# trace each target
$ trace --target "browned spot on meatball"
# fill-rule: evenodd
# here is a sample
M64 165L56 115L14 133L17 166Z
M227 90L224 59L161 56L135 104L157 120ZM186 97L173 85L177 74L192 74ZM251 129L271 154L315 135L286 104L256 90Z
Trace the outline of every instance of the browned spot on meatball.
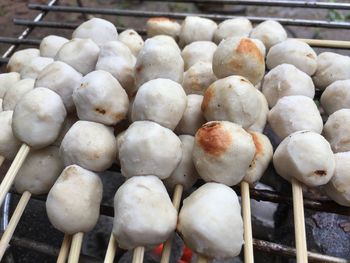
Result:
M141 72L143 69L143 65L140 65L136 67L136 71L139 72Z
M152 22L174 22L175 20L165 17L154 17L152 18L151 18L147 21Z
M218 157L225 153L232 143L233 138L231 133L224 128L222 123L213 121L203 125L196 133L196 139L199 144L204 151L209 154Z
M319 176L323 176L327 175L327 172L324 170L316 170L314 173L314 174Z
M247 38L242 38L238 46L235 51L236 52L239 54L244 54L244 55L248 54L253 57L257 59L260 63L264 63L264 59L262 54L256 45L253 41Z
M254 141L255 147L256 150L255 155L258 155L262 153L263 151L263 147L261 142L259 138L256 133L252 132L249 132L252 137L253 141Z
M102 108L95 108L95 111L103 115L106 114L106 110Z
M240 78L240 81L243 82L249 83L249 81L248 80L244 78Z
M315 58L314 54L310 53L306 55L308 57L314 59Z
M213 86L209 86L207 90L205 91L203 99L201 106L201 111L204 112L207 110L209 104L211 99L214 95L214 91L212 87Z

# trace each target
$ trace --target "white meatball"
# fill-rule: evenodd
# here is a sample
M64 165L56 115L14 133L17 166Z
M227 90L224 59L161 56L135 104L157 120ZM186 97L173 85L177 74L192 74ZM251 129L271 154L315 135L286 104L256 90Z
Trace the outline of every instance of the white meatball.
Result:
M160 244L167 240L171 233L175 230L177 221L177 213L162 182L155 176L150 175L148 176L139 176L128 179L117 191L114 200L114 214L113 233L120 247L126 249L131 249L140 246L152 247Z
M149 19L148 19L146 24L147 34L148 37L152 37L158 35L167 35L174 38L175 39L179 37L181 27L179 23L175 20L164 17L154 17Z
M61 61L66 63L71 66L76 70L84 75L94 70L96 65L100 50L98 46L90 39L83 39L75 38L66 43L62 47L58 52L55 58L55 60Z
M40 72L37 78L35 83L35 87L44 87L54 91L60 96L68 112L72 112L75 111L75 107L73 101L72 95L74 90L81 84L82 74L77 71L69 65L63 62L59 61L55 61Z
M232 37L224 40L220 43L217 49L214 54L213 59L213 70L215 74L218 78L222 78L233 75L239 75L244 77L248 79L251 83L255 85L260 82L263 78L265 71L265 65L264 56L260 49L255 42L251 39L247 38Z
M32 59L39 56L41 52L37 49L33 48L27 48L29 49L25 49L18 51L16 51L11 57L7 65L7 71L10 72L21 72L24 66L28 65Z
M179 163L182 155L180 139L170 130L161 126L156 123L148 121L138 121L130 125L125 134L119 148L119 156L122 174L126 177L130 177L140 175L154 175L162 179L168 178L175 169Z
M213 121L205 124L198 130L195 136L195 143L193 151L193 160L196 168L201 178L208 182L213 181L225 184L229 186L237 184L242 180L254 158L255 150L254 142L251 135L245 131L242 127L234 123L226 121Z
M205 117L208 121L223 120L234 122L246 128L253 124L259 114L261 107L261 101L257 91L253 85L246 79L240 76L231 76L216 81L206 90L202 104L202 111Z
M241 17L243 18L239 18L229 19L225 20L219 24L217 29L215 30L214 37L213 41L218 44L224 39L230 37L248 37L252 29L252 25L250 21L246 18Z
M335 160L335 168L334 175L325 187L325 190L328 196L332 198L336 202L341 205L346 206L350 206L350 187L349 189L350 182L350 178L349 174L350 168L350 152L342 152L334 154Z
M214 33L217 28L217 24L213 21L209 19L200 17L192 16L187 16L183 22L182 23L179 37L181 46L184 46L196 41L212 41L214 34Z
M4 111L0 112L0 128L1 126L0 133L0 156L2 156L6 159L13 160L16 155L21 145L21 142L14 136L12 128L12 123L13 111Z
M49 35L45 37L44 37L41 42L40 45L40 56L45 57L50 57L54 58L59 50L63 45L69 41L68 39L60 36L53 35Z
M320 97L320 102L323 108L326 112L329 115L341 109L350 109L350 79L348 80L341 80L333 82L332 84L328 86L322 94L321 99Z
M137 57L137 61L135 67L135 76L136 86L139 87L143 84L150 80L158 78L164 78L172 80L179 83L182 83L184 70L184 63L182 58L180 54L176 48L169 44L163 43L161 41L151 38L146 41L144 46Z
M212 63L199 61L188 69L184 74L183 83L183 87L187 95L188 94L198 94L203 95L205 91L213 82L217 80L217 79L213 72L212 67Z
M35 88L24 95L19 101L14 109L12 126L15 136L23 142L34 148L43 148L53 143L57 138L63 125L66 115L66 111L63 103L59 95L49 89L43 88Z
M80 119L97 122L107 125L114 125L116 124L126 117L128 111L129 103L128 97L125 91L116 79L108 72L102 70L98 70L90 73L83 77L82 81L79 87L74 90L73 99L77 110L77 114Z
M120 132L116 137L117 147L116 160L115 160L118 165L120 166L119 154L119 150L122 142L123 141L123 137L126 131L125 129L124 131Z
M85 22L84 22L75 29L72 34L72 38L90 39L96 43L97 45L101 45L109 41L113 41L117 40L118 34L116 27L110 22L106 20L99 18L91 18L91 19Z
M43 57L34 57L29 63L23 67L20 73L22 79L29 78L36 79L39 74L46 66L50 65L54 61L53 58Z
M26 79L23 79L17 82L16 82L11 86L9 88L5 94L3 100L3 106L4 110L14 110L15 107L18 102L25 94L33 89L35 80L30 78Z
M173 172L168 178L164 180L164 184L170 189L174 189L177 184L182 185L186 189L190 189L195 183L199 177L193 162L192 155L194 144L194 137L190 135L180 135L179 137L181 141L182 155L181 161Z
M20 80L20 74L16 72L12 72L8 73L4 73L0 74L0 98L3 98L7 90L16 82Z
M121 42L117 41L111 41L101 46L101 50L96 66L96 70L103 70L108 72L112 74L114 78L116 78L121 85L131 97L136 90L135 85L134 70L136 59L132 54L130 50L126 45Z
M280 139L282 139L294 132L302 130L307 130L315 132L321 134L323 127L323 122L320 114L316 105L313 100L308 97L304 96L294 95L296 96L290 96L282 97L277 103L270 111L268 115L268 121L274 131Z
M262 91L266 98L268 102L270 107L272 107L276 104L279 99L285 96L297 95L301 95L313 98L315 94L315 88L313 83L311 77L291 64L281 64L274 68L265 75L262 88Z
M335 165L334 156L330 146L326 139L319 134L311 131L298 131L285 138L279 145L275 151L273 158L273 163L277 173L285 179L289 181L293 177L310 187L320 186L325 184L330 180L333 175Z
M350 151L350 109L342 109L337 111L330 115L327 121L324 126L323 133L326 139L329 141L333 151L336 152L341 152Z
M266 48L264 44L261 40L253 38L250 39L255 43L255 44L260 51L264 58L265 58L266 54ZM257 83L256 85L258 85Z
M169 79L155 79L145 83L139 88L134 101L132 111L132 121L148 120L153 121L173 131L180 121L187 105L187 97L181 85Z
M265 97L261 92L257 90L258 96L261 103L261 107L257 118L252 125L247 128L250 131L254 131L262 133L263 132L267 122L267 118L269 111L268 103Z
M144 42L142 38L135 30L131 29L126 29L128 30L125 30L118 35L118 41L119 41L126 45L130 50L134 56L137 56L144 44Z
M273 46L287 39L287 33L281 24L273 20L268 20L261 23L254 28L251 32L250 37L253 38L260 39L264 44L268 51L272 46Z
M48 217L53 226L59 230L67 234L74 234L80 232L90 232L96 224L99 217L100 205L102 198L102 192L103 188L101 180L98 175L76 165L72 165L65 168L51 189L47 197L46 204L46 209Z
M334 82L338 80L343 80L350 79L350 57L330 52L324 52L319 54L317 58L317 69L313 78L314 83L317 88L323 90L328 86Z
M221 259L232 258L240 253L243 242L243 223L241 215L241 208L236 193L230 188L224 185L216 183L207 183L199 188L184 200L179 216L177 228L184 240L186 244L191 249L197 253L210 258Z
M287 64L291 64L295 66L302 71L311 76L315 73L317 66L317 56L314 50L306 43L296 39L288 39L275 45L271 47L267 55L266 64L268 69L272 69L279 65L286 63Z
M163 44L171 46L173 48L180 53L181 53L181 50L176 41L172 37L165 35L157 35L155 36L149 39L151 39L156 41L160 44Z
M249 132L253 139L255 146L255 154L254 158L247 171L243 179L245 181L252 185L256 184L260 180L272 159L273 155L273 148L271 143L268 137L263 134L258 132L253 132L251 131Z
M199 62L206 62L211 64L213 60L213 56L218 46L214 43L209 41L197 41L189 44L190 45L185 46L181 53L181 55L184 61L185 65L185 70L187 70L192 66Z
M116 140L111 129L102 124L86 121L77 121L64 136L60 149L60 154L65 166L76 164L91 171L100 172L109 168L113 163L116 157Z
M201 105L203 100L203 96L201 95L192 94L187 96L187 105L182 117L180 121L175 130L176 134L187 134L192 135L194 136L198 129L206 122L203 115L201 111Z
M0 112L4 111L3 110L3 99L0 99Z
M32 150L28 156L19 170L14 182L14 185L17 192L22 193L25 191L29 191L32 194L36 195L47 194L64 168L61 160L59 156L59 148L55 146L50 146L43 149L37 150Z

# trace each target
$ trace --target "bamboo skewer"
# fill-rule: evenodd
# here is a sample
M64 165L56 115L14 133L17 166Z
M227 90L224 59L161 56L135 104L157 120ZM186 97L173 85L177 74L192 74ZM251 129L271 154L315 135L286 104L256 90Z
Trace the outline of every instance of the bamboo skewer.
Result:
M1 238L0 245L0 262L4 255L7 248L9 244L9 242L12 237L16 227L23 213L25 208L28 203L31 196L31 192L25 191L22 195L20 200L14 212L6 229Z
M313 39L306 39L298 38L296 39L302 41L314 47L334 48L344 48L346 49L350 48L350 41L331 40Z
M104 261L104 263L113 263L115 257L117 246L116 240L115 239L113 233L111 233L111 234L108 245Z
M253 244L252 232L251 215L250 196L249 189L249 185L247 182L243 181L241 183L241 193L242 205L242 209L244 228L244 262L247 263L253 263L254 261Z
M65 234L64 237L59 253L57 260L57 263L65 263L67 259L71 243L72 237L71 235L67 234Z
M78 233L74 234L72 238L71 246L69 254L68 263L78 263L82 244L84 235L83 231Z
M141 263L143 262L144 254L144 249L145 251L144 247L140 246L135 248L133 254L133 258L132 263Z
M160 263L168 263L170 258L172 246L173 233L165 243L163 248L162 255ZM174 206L178 213L179 211L179 209L182 195L183 191L183 186L179 184L175 186L174 190L173 197L172 201Z
M302 187L301 185L296 179L292 178L293 205L294 220L295 230L296 252L297 258L297 263L307 263L308 261L306 238L305 227L304 217L303 196Z

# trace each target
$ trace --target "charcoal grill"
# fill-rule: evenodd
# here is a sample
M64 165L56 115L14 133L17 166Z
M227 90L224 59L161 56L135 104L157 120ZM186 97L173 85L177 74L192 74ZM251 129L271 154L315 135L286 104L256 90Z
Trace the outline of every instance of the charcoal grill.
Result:
M77 13L82 15L85 19L90 15L103 15L121 17L132 17L135 19L142 19L152 17L167 17L180 20L189 15L195 15L212 19L216 21L220 21L239 16L228 14L225 12L215 11L215 13L190 13L186 12L144 11L120 8L98 8L84 7L82 0L77 0L75 6L67 6L59 5L58 0L51 0L44 4L29 4L28 8L32 10L37 10L38 14L31 20L14 18L13 23L20 26L27 26L24 30L17 38L4 36L0 38L1 45L9 45L9 47L0 59L0 65L6 64L9 58L16 50L26 46L39 46L41 38L32 38L31 33L35 28L38 32L42 28L46 28L72 30L78 26L78 23L71 23L63 21L53 21L45 19L47 13L59 12L68 17L70 13ZM350 3L321 2L313 1L271 0L267 1L257 0L247 0L243 1L235 0L145 0L144 2L163 2L189 4L209 4L213 6L226 5L233 7L262 6L290 8L303 8L307 9L311 12L316 9L333 10L350 10ZM254 23L258 23L268 19L273 19L280 22L283 26L300 27L324 28L336 30L345 29L350 29L350 22L342 21L311 20L276 17L265 17L247 16ZM350 216L350 209L339 205L332 201L328 200L304 197L304 208L312 210L333 213ZM296 257L296 249L280 244L262 240L253 239L254 250L286 257ZM17 247L21 247L47 254L57 256L60 248L50 245L15 236L11 240L10 244ZM250 189L251 198L260 201L265 201L292 205L293 201L291 196L281 192L266 190ZM350 41L334 40L325 40L304 40L314 47L323 48L340 49L345 51L350 50ZM350 262L348 259L343 259L317 253L308 252L309 262ZM16 198L19 195L11 192L6 198L3 208L3 216L1 224L2 231L6 228L10 214L9 209L9 204L11 196ZM113 207L101 205L101 215L113 217ZM95 259L87 256L81 255L84 262L101 262L102 260ZM41 202L45 202L45 197L32 196L32 198ZM142 35L146 34L145 28L139 28L135 30ZM240 188L234 187L235 191L240 194ZM112 167L111 171L119 171L117 167ZM118 32L126 28L118 27Z

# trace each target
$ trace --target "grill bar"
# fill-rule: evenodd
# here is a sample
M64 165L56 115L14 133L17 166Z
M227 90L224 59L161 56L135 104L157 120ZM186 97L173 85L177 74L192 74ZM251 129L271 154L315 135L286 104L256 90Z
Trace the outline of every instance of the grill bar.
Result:
M214 14L190 13L174 12L167 12L131 10L118 9L98 8L81 7L63 6L51 6L36 4L29 4L28 7L35 10L46 11L74 13L90 14L117 15L122 16L145 17L143 18L162 16L177 19L183 19L187 16L198 16L208 18L219 21L227 19L239 17L239 16L226 15ZM317 20L295 19L283 18L261 17L251 17L247 16L246 18L252 21L252 22L259 23L269 19L272 19L277 21L284 25L296 26L317 27L323 28L344 29L350 29L350 22L341 22L325 21Z
M18 45L19 44L27 45L31 45L35 46L40 44L41 40L39 39L21 39L9 37L0 37L0 43L14 44Z

